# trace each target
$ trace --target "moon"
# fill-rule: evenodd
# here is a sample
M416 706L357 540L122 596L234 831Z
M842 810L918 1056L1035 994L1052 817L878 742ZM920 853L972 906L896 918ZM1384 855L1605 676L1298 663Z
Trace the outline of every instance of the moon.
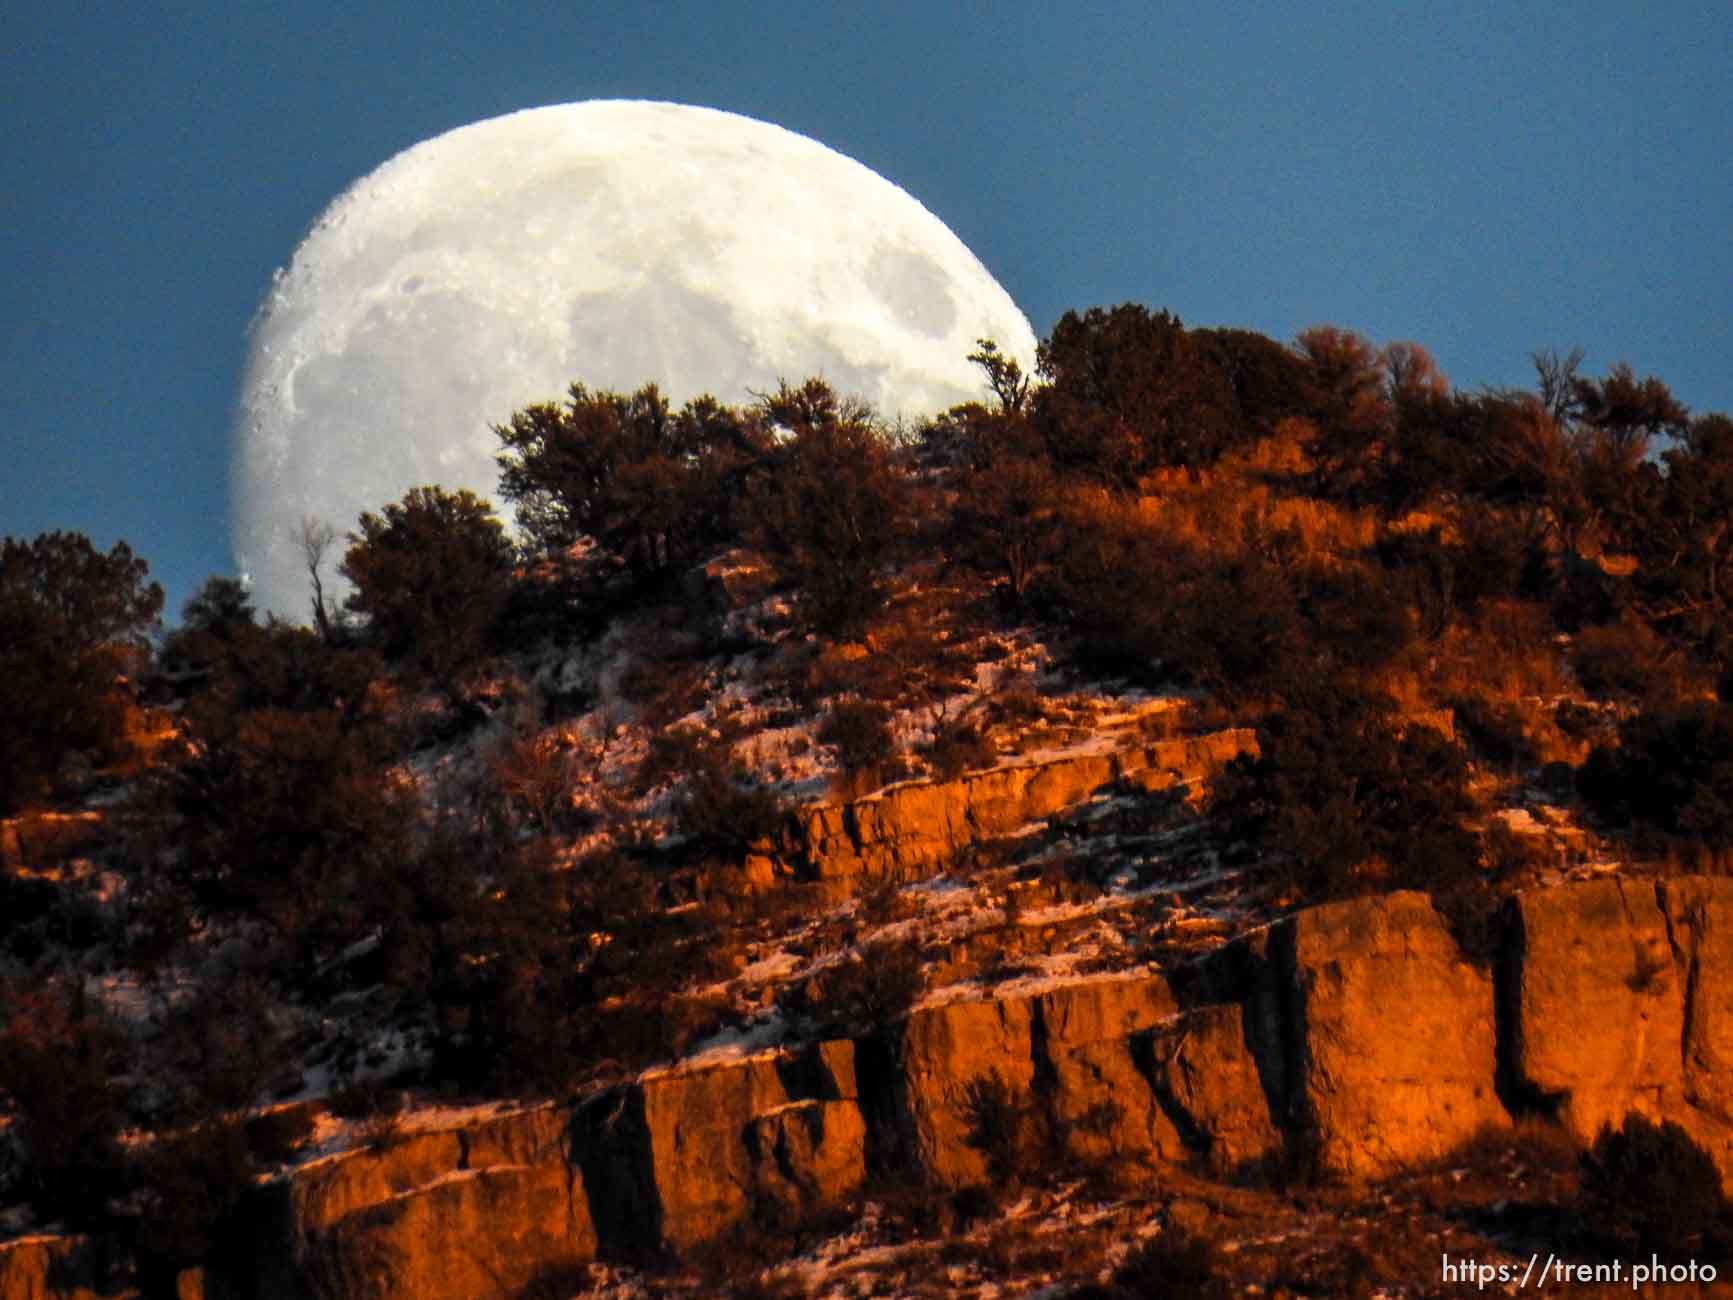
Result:
M234 434L233 506L235 555L260 608L294 618L308 609L309 581L294 532L308 516L342 531L415 485L431 483L495 497L498 441L491 429L531 402L559 400L572 382L627 392L654 381L675 404L707 392L728 403L813 374L889 414L916 418L984 395L981 373L965 358L983 336L1031 369L1036 341L1024 315L966 246L916 199L868 168L810 139L762 121L707 108L641 101L594 101L526 110L462 127L405 150L357 182L329 206L276 277L255 319Z

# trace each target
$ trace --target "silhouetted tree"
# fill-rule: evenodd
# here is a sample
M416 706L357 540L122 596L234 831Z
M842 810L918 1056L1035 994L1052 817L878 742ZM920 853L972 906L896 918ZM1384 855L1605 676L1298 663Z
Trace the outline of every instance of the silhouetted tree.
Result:
M164 597L160 585L146 582L148 566L122 541L103 554L81 534L52 531L27 542L7 537L0 546L0 812L44 791L69 752L92 752L109 758L124 735L129 688L126 678L147 651L147 634L156 627Z
M1722 663L1729 659L1726 629L1733 614L1733 418L1712 412L1693 421L1682 441L1662 454L1665 477L1651 484L1648 508L1642 510L1632 540L1640 562L1638 579L1650 617L1660 623L1687 628Z
M754 499L753 541L797 587L809 621L823 632L848 634L862 626L883 603L877 571L889 560L900 536L908 486L892 455L892 446L865 406L840 399L822 380L810 379L798 389L784 383L760 403L763 417L782 437L768 458L768 476L761 495Z
M1130 487L1140 475L1160 466L1202 466L1214 461L1239 433L1234 393L1211 348L1192 339L1176 316L1127 303L1106 311L1094 307L1081 316L1067 311L1038 349L1038 371L1049 383L1035 393L1035 417L1055 461L1062 468Z
M331 611L326 602L322 578L323 565L337 537L336 529L329 523L309 515L304 517L294 530L293 539L303 558L309 577L311 588L311 606L315 629L323 639L330 640L333 635Z
M1484 414L1476 397L1453 393L1413 393L1399 404L1385 455L1374 480L1376 498L1388 514L1398 515L1427 501L1457 499L1477 491L1485 474L1487 448L1481 439Z
M1304 415L1309 408L1309 375L1303 358L1280 343L1253 331L1219 328L1192 330L1192 338L1209 352L1231 386L1235 400L1240 434L1247 438L1269 436L1283 419Z
M1579 368L1584 358L1583 349L1576 348L1562 358L1553 347L1531 353L1531 360L1536 372L1538 393L1541 403L1559 426L1568 428L1580 413L1581 409L1577 386Z
M1468 464L1478 452L1467 435L1471 407L1468 401L1455 394L1427 351L1415 343L1395 342L1383 348L1384 392L1389 411L1388 435L1383 456L1373 479L1374 494L1390 513L1399 513L1430 497L1449 497L1460 491Z
M983 338L977 341L977 351L970 354L967 359L982 369L992 390L999 401L1001 414L1011 416L1021 415L1029 393L1031 379L1023 374L1020 364L1014 359L1000 352L995 340Z
M184 688L190 682L208 677L222 661L231 656L246 633L257 631L256 617L245 583L233 577L211 576L183 606L181 625L164 638L158 660L172 675L172 679Z
M182 628L221 635L240 625L252 625L257 619L246 585L241 579L216 575L208 578L198 591L184 603L182 614Z
M1442 397L1450 392L1449 382L1427 350L1418 343L1398 341L1386 345L1381 352L1387 401L1399 408L1402 403Z
M540 404L523 409L495 431L501 442L501 494L514 504L520 526L535 546L554 551L588 535L644 576L662 573L732 534L734 523L732 500L747 473L768 451L768 437L754 413L744 413L703 396L675 413L653 384L628 396L574 384L564 405Z
M1687 409L1674 398L1666 385L1653 375L1638 379L1630 365L1621 362L1611 368L1606 378L1600 381L1574 376L1571 381L1582 423L1601 431L1621 448L1648 441L1661 434L1676 434L1683 431L1688 420Z
M1385 358L1369 341L1355 333L1329 324L1306 328L1296 339L1297 348L1310 367L1311 401L1308 414L1317 431L1312 451L1322 485L1335 492L1355 489L1379 470L1391 429L1393 412L1387 392Z
M377 514L363 513L339 571L355 585L348 605L368 619L368 627L389 659L411 656L423 668L436 676L446 676L474 662L484 650L485 640L508 595L513 549L489 503L466 491L451 493L436 487L418 487Z

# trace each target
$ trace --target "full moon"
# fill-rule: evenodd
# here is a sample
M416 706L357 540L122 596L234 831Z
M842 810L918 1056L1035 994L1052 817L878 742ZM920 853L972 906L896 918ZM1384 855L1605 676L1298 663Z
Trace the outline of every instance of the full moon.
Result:
M308 610L309 581L295 532L308 517L344 533L358 518L423 483L496 496L496 425L530 402L560 400L571 383L629 392L654 381L675 404L704 393L738 403L782 380L819 376L889 415L916 417L983 396L982 376L966 359L978 338L990 338L1030 370L1036 342L1027 320L975 256L921 203L865 166L791 131L726 112L657 102L597 101L527 110L463 127L405 150L356 183L327 208L272 285L255 322L237 419L233 481L236 557L260 608L299 618Z

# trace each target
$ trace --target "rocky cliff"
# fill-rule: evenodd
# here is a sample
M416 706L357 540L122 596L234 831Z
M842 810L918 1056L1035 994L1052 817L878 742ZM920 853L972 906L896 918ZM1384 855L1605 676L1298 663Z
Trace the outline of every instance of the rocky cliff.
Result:
M749 874L761 887L784 877L817 883L823 895L839 898L859 891L865 883L914 880L952 859L962 847L1001 836L1076 806L1098 791L1123 781L1148 792L1193 787L1236 757L1258 752L1255 731L1235 728L1200 736L1122 748L1103 748L1001 765L944 782L914 781L896 785L868 798L813 806L800 811L789 843L781 853L759 855L749 862Z
M1514 901L1491 969L1469 963L1426 896L1407 892L1312 908L1238 940L1185 969L1107 975L919 1006L897 1025L857 1041L834 1041L698 1068L676 1066L565 1105L521 1111L325 1159L259 1190L246 1269L212 1270L202 1281L209 1296L508 1296L576 1261L685 1251L749 1224L778 1227L849 1199L877 1174L911 1174L959 1188L1054 1158L1112 1162L1147 1175L1179 1162L1242 1179L1307 1165L1349 1180L1373 1179L1437 1159L1526 1113L1552 1120L1582 1140L1631 1113L1677 1121L1711 1154L1733 1187L1733 880L1687 877L1661 881L1609 878L1524 894ZM103 1295L70 1263L74 1245L38 1239L0 1248L0 1298Z

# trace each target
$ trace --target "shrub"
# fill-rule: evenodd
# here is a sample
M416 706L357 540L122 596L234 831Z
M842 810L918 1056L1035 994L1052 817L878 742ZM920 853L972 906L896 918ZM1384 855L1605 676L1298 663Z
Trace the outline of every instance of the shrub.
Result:
M0 948L31 963L47 943L46 931L52 922L53 913L61 903L61 888L55 881L14 872L10 867L0 866L0 923Z
M491 785L508 806L529 816L543 835L556 831L560 812L570 807L572 792L579 771L573 743L556 729L517 732L503 740L491 763Z
M1072 503L1068 513L1069 542L1048 583L1047 594L1057 613L1079 633L1078 653L1089 669L1154 682L1187 681L1237 700L1260 694L1291 673L1310 678L1323 640L1314 634L1321 623L1332 623L1339 648L1356 659L1387 652L1389 602L1365 603L1346 587L1334 592L1321 585L1310 604L1314 627L1303 618L1304 582L1280 552L1291 538L1280 534L1261 539L1261 552L1232 537L1225 544L1195 545L1161 534L1127 502L1085 497Z
M274 1073L283 1068L282 1036L272 1021L273 1001L270 988L256 978L227 976L205 980L185 1003L174 1007L165 1034L183 1074L188 1094L181 1099L182 1114L206 1114L254 1105Z
M1012 602L1022 602L1035 576L1047 566L1062 540L1061 492L1051 467L1043 460L1006 458L969 472L962 479L953 517L953 535L962 554L980 570L1005 577Z
M1730 1244L1719 1236L1733 1228L1715 1164L1681 1127L1667 1120L1657 1124L1635 1114L1627 1115L1620 1129L1605 1128L1581 1159L1579 1175L1579 1210L1584 1231L1598 1243L1623 1255L1658 1253L1677 1258Z
M1405 532L1388 534L1379 541L1376 548L1377 558L1389 573L1392 585L1404 601L1415 610L1421 631L1429 637L1437 637L1454 618L1457 608L1458 570L1462 562L1460 554L1442 542L1439 528L1434 526L1423 533Z
M1694 701L1639 713L1620 725L1618 746L1597 745L1579 774L1578 789L1599 813L1618 826L1638 825L1717 848L1733 844L1733 706L1717 701Z
M310 629L292 626L272 618L263 626L235 624L224 639L208 641L210 670L188 701L186 713L199 735L229 734L242 714L261 709L278 709L296 712L334 711L345 730L375 727L378 721L383 663L374 650L329 642Z
M1031 1169L1037 1167L1045 1152L1047 1134L1043 1114L1037 1106L1027 1101L1020 1101L997 1074L973 1079L965 1088L965 1111L969 1127L964 1142L984 1156L990 1181L996 1186L1009 1184Z
M720 750L707 748L699 750L690 769L677 811L682 829L712 849L737 854L777 838L786 828L788 813L782 799L772 789L740 780L747 775Z
M1572 650L1572 658L1579 682L1590 692L1622 696L1629 699L1639 699L1661 693L1656 689L1671 677L1676 683L1677 673L1667 673L1671 658L1666 644L1646 625L1633 620L1584 628L1577 634Z
M247 1119L244 1128L247 1144L254 1157L261 1165L270 1166L286 1163L312 1136L317 1126L313 1111L306 1105L290 1105L262 1112Z
M1127 488L1153 469L1165 466L1204 466L1212 463L1230 446L1247 436L1220 347L1185 330L1177 316L1128 303L1111 308L1065 313L1038 349L1038 370L1048 383L1033 394L1033 422L1044 436L1054 462L1067 471L1092 475Z
M1518 513L1508 513L1471 500L1458 511L1457 526L1461 539L1454 580L1457 597L1464 608L1472 609L1485 602L1504 601L1545 591L1547 579L1547 558L1544 533L1540 525Z
M403 1108L404 1102L401 1092L386 1088L376 1083L357 1083L340 1089L329 1096L327 1103L332 1114L344 1119L365 1121L384 1116L390 1117L398 1115Z
M385 936L406 985L425 987L436 1032L433 1069L438 1078L509 1093L557 1091L571 1082L584 1065L583 1022L595 997L591 949L583 937L614 925L615 917L596 901L605 892L592 884L594 865L583 861L562 872L555 869L553 843L540 838L507 849L470 835L450 832L434 840L423 853L415 874L427 878L412 909L405 909Z
M538 404L518 412L495 431L501 442L501 494L514 504L522 531L541 549L555 552L588 535L642 577L663 573L735 537L735 501L771 444L759 412L742 412L701 397L675 413L653 384L630 395L573 384L564 405Z
M412 797L360 733L345 730L337 713L264 709L242 715L229 734L211 735L173 778L173 801L183 819L184 872L208 906L243 910L270 922L284 940L300 946L303 962L311 962L322 943L347 942L394 908L401 864L408 859Z
M941 727L926 749L926 757L936 778L943 781L954 780L966 771L990 767L997 759L997 749L990 737L972 723L957 718Z
M826 967L800 984L788 987L778 1001L786 1012L813 1020L820 1035L828 1037L854 1035L888 1025L906 1015L922 990L924 982L919 950L906 944L880 943L864 947L859 960L842 962Z
M896 753L891 726L891 712L886 706L876 701L845 699L834 703L817 733L818 740L833 747L840 768L845 775L868 773L883 767Z
M1205 1300L1232 1295L1235 1290L1223 1271L1219 1248L1208 1238L1171 1225L1133 1251L1113 1274L1114 1294L1127 1300L1158 1300L1181 1296Z
M1477 695L1455 697L1451 702L1457 727L1474 745L1477 752L1492 762L1503 764L1529 764L1538 760L1540 752L1530 733L1538 720L1532 707L1506 700Z
M417 487L376 515L363 512L339 570L356 587L347 604L368 619L368 628L388 658L411 658L421 669L443 678L473 663L481 654L488 636L509 595L513 548L490 504L467 491L451 493L437 487Z
M83 753L105 762L125 753L129 675L135 671L148 633L156 627L164 595L159 585L145 582L148 566L120 541L104 555L82 535L55 531L26 542L8 537L0 545L0 815L50 790L68 753Z
M168 683L183 690L187 685L208 680L220 664L233 654L236 640L258 630L257 619L243 580L214 575L183 605L181 625L164 638L157 657L158 666Z
M1325 899L1381 886L1447 890L1478 870L1478 850L1461 817L1469 810L1466 757L1458 745L1428 727L1403 723L1384 702L1361 692L1325 683L1300 696L1264 725L1261 757L1237 759L1218 779L1215 787L1221 808L1254 840L1285 854L1293 864L1294 882L1306 896Z
M877 571L890 559L902 536L908 486L888 439L866 407L840 399L820 380L809 380L797 390L785 384L762 401L763 418L788 435L767 455L767 477L752 502L752 541L795 586L807 621L821 633L844 636L859 630L883 604Z

